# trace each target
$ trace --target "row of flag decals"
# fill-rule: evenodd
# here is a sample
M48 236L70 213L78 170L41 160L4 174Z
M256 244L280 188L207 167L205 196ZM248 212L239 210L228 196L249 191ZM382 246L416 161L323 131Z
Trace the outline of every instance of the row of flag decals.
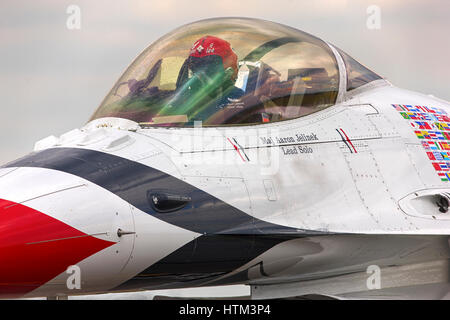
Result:
M391 104L400 114L404 119L408 120L417 138L422 140L422 145L425 150L428 157L441 180L446 182L450 181L450 117L445 110L435 107L419 106Z
M415 130L414 132L419 139L423 139L440 140L450 140L450 133L439 131L428 131L424 130L418 131L420 130Z

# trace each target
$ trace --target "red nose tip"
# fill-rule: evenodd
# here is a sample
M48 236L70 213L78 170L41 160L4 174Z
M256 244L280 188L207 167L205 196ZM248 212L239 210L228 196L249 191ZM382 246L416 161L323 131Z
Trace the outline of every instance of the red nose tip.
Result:
M31 208L20 204L0 199L0 297L19 297L39 287L66 270L69 266L77 263L95 253L115 243L105 241L86 234L58 220Z

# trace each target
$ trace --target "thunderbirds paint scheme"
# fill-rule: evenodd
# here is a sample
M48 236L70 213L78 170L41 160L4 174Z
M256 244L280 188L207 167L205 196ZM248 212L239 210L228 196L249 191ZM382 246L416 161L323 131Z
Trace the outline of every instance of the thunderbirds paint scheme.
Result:
M397 88L331 44L298 30L272 22L243 18L223 18L200 21L181 27L159 39L142 52L119 79L86 125L57 137L51 136L36 143L34 152L0 167L0 296L4 298L50 296L240 284L249 284L253 299L289 297L314 294L342 297L404 297L439 298L447 293L450 222L450 104L437 98ZM382 282L372 281L372 276L379 276Z

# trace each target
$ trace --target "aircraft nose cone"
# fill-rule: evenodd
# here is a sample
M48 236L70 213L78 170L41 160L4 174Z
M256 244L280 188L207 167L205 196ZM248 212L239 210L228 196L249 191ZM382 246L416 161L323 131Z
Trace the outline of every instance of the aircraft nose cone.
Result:
M0 298L20 297L44 284L61 273L66 271L68 267L101 250L111 245L112 242L105 241L86 234L56 219L25 205L6 200L0 198Z

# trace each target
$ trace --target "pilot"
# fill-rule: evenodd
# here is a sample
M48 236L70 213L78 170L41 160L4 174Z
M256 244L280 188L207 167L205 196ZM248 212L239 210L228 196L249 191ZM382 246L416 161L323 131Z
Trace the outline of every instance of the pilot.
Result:
M201 92L204 94L208 101L196 115L205 120L210 116L227 105L238 103L239 99L243 96L244 92L243 90L234 86L238 72L238 58L228 42L220 38L208 35L203 37L195 42L190 51L187 61L189 72L199 80Z

